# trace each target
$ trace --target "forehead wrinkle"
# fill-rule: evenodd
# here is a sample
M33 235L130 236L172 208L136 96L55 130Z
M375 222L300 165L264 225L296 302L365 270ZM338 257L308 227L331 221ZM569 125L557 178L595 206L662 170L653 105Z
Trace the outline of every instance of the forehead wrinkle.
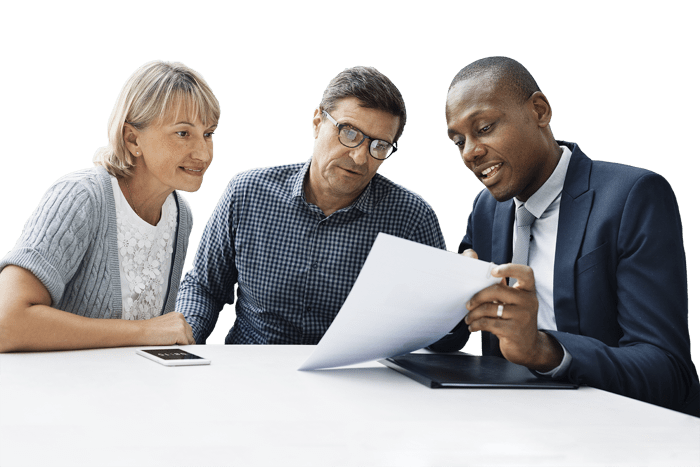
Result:
M336 111L343 111L343 115L334 118L339 124L344 124L349 125L360 131L370 139L386 141L392 143L395 136L399 129L400 123L400 117L380 109L363 106L361 101L356 97L349 97L337 101ZM386 126L387 137L377 137L366 132L354 122L366 120L380 122L380 126ZM395 123L397 125L395 129L393 127Z

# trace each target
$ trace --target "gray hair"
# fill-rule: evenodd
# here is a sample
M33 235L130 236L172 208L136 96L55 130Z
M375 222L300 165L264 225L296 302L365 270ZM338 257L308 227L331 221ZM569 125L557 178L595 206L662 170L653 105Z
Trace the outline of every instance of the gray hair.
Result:
M357 66L352 68L345 69L333 78L325 90L319 108L328 112L333 110L337 101L350 97L356 97L360 102L362 107L380 110L400 118L399 128L393 142L397 142L403 131L406 121L406 113L405 104L401 94L398 89L388 78L373 67Z

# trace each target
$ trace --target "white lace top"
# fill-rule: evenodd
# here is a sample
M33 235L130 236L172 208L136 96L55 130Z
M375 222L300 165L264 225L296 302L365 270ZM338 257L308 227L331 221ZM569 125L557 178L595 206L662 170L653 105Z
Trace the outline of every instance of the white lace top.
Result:
M116 177L111 177L116 209L120 274L122 294L122 318L131 320L140 319L148 319L160 315L167 292L172 259L173 243L176 234L177 218L177 206L173 195L168 196L162 208L160 221L157 226L152 226L137 215L130 206L120 188Z

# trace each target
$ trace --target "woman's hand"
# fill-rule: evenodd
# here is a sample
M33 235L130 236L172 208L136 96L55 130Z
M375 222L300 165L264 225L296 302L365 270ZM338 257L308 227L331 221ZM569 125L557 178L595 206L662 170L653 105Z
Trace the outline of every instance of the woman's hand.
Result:
M196 343L193 336L192 328L187 322L182 314L178 312L171 312L166 314L138 322L143 326L144 336L144 343L140 345L192 345Z
M129 346L180 345L195 344L191 327L180 313L173 312L149 320L135 321L119 319L103 319L83 317L51 307L51 297L45 286L28 270L15 266L7 266L0 273L0 352L70 350Z

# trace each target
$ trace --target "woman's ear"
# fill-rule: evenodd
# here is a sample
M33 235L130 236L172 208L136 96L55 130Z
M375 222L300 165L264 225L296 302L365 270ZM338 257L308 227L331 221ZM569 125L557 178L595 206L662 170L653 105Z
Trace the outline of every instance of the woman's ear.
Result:
M139 145L139 138L140 134L138 130L132 125L125 122L123 129L123 137L126 148L130 152L133 157L139 157L142 155L142 151Z

